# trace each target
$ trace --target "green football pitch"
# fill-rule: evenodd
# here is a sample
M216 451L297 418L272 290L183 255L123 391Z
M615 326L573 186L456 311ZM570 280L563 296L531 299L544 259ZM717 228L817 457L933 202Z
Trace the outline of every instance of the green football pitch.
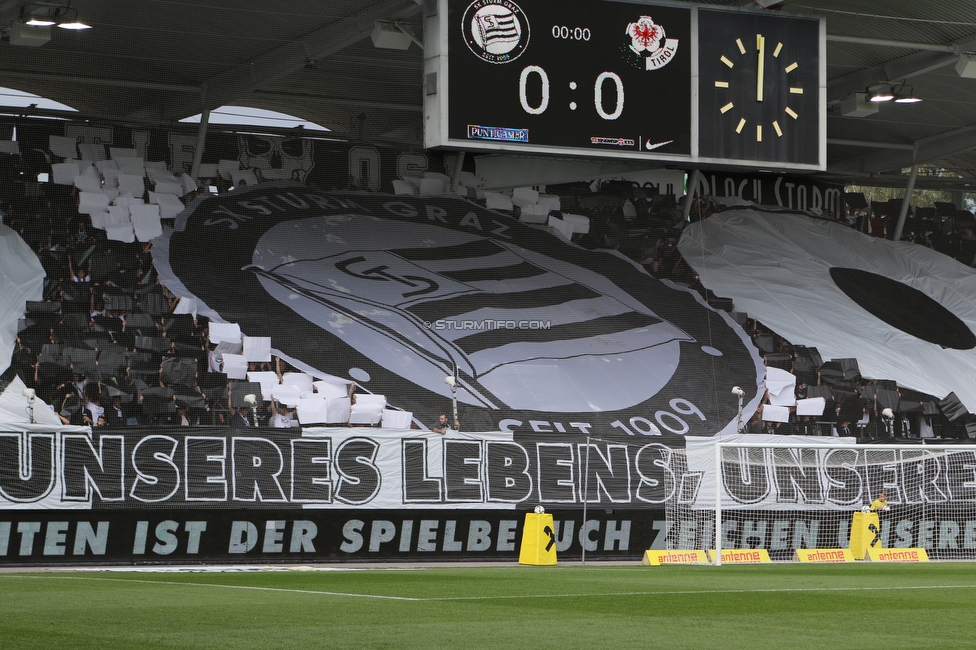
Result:
M324 570L285 570L258 572L180 572L58 571L0 574L0 648L229 648L774 648L976 648L976 563L936 563L914 565L868 564L845 565L677 566L599 566L522 567L507 565L452 568L423 565L404 569Z

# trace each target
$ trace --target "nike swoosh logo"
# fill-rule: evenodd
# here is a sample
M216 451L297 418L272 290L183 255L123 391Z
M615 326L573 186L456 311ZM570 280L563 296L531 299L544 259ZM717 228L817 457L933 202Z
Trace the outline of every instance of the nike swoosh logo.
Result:
M659 143L653 144L649 141L646 143L645 150L652 150L666 145L675 141L673 140L664 141Z

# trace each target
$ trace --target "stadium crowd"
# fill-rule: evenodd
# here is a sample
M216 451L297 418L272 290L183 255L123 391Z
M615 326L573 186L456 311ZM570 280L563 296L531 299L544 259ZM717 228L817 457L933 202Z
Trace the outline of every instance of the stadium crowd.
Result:
M11 369L69 424L115 427L149 425L295 426L295 411L284 404L259 397L254 406L244 401L245 393L260 393L253 383L229 379L221 367L220 349L211 341L208 318L178 311L178 298L162 285L153 266L151 243L113 241L80 210L77 186L25 181L46 173L60 160L48 152L41 156L0 155L0 208L3 223L18 232L36 253L46 273L42 301L28 303L11 361ZM750 432L857 436L863 438L965 436L965 429L950 424L932 397L897 388L894 383L861 378L853 359L824 363L815 350L796 347L742 314L736 314L769 365L796 375L796 398L824 397L824 415L796 417L794 408L788 422L765 422L761 406L747 426ZM696 288L711 305L732 312L732 303L705 290L676 247L685 223L683 199L626 181L609 181L594 187L584 183L550 186L547 191L560 197L561 210L589 217L589 231L572 237L582 248L615 248L654 275ZM972 215L944 206L913 211L904 237L971 264L976 253ZM841 221L876 236L891 236L893 205L871 206L849 194L849 211ZM272 363L250 363L247 372L283 375L300 371L275 358ZM704 219L721 206L707 199L694 199L689 218ZM207 179L204 186L219 185L218 192L229 188L226 179ZM205 189L183 195L186 204ZM355 383L347 385L351 401L355 402Z

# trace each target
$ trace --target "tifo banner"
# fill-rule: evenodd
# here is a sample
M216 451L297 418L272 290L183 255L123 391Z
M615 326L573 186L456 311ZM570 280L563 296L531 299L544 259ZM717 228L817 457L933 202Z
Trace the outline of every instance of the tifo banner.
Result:
M976 410L976 303L976 270L925 246L865 235L834 221L796 214L755 209L730 209L688 226L678 245L688 263L700 274L703 284L717 294L735 300L736 307L795 344L816 348L824 359L856 358L863 377L889 378L901 386L942 398L954 392L971 413Z
M736 404L729 391L736 384L747 391L746 418L753 412L762 394L763 363L743 332L726 313L707 307L696 292L658 281L616 253L587 251L554 235L460 199L396 197L361 193L326 194L293 185L265 185L198 201L179 218L175 232L154 245L155 263L166 285L181 295L195 297L209 316L238 324L246 335L271 337L275 351L302 368L352 381L430 423L451 406L451 390L444 377L456 374L463 429L636 435L677 434L710 435L735 426Z
M883 491L890 493L893 504L918 508L949 504L976 504L976 452L970 450L948 451L926 450L923 445L916 449L852 448L725 448L721 465L721 501L723 510L806 511L855 511L869 505ZM685 450L680 453L687 461L687 475L697 477L692 508L714 510L716 493L715 438L685 437ZM856 439L795 436L766 436L743 434L721 437L723 443L804 444L854 445Z
M574 435L513 434L504 432L470 434L364 428L251 429L185 428L91 432L83 428L23 425L24 430L0 433L0 509L270 508L293 509L530 509L539 503L547 508L579 509L585 501L591 507L640 509L667 506L695 511L715 510L715 439L698 437L596 438ZM969 450L936 454L924 450L831 449L744 449L727 451L721 467L723 510L852 512L868 504L880 490L889 490L892 505L931 506L976 502L976 489L972 484L976 452ZM749 439L782 442L784 437L753 435ZM824 439L790 436L792 442L816 442Z
M845 214L844 195L844 185L839 183L830 183L807 176L761 173L750 174L710 170L703 170L699 176L698 192L703 196L726 197L735 197L758 204L792 210L820 212L838 219Z
M140 563L209 562L311 562L351 560L517 560L522 534L522 516L514 512L376 511L286 511L276 510L228 511L149 510L138 512L51 511L9 512L0 513L0 565L111 562ZM588 515L585 524L579 512L555 514L553 523L555 547L561 557L580 557L585 546L587 557L611 559L639 558L646 548L663 548L665 541L664 511L612 512L602 510Z
M684 441L676 435L638 442L592 440L587 451L585 436L543 437L495 433L442 435L418 430L400 431L377 429L270 429L241 431L223 428L128 430L93 435L83 429L60 431L38 426L34 431L0 433L0 509L83 509L214 508L341 509L529 509L537 504L570 509L582 508L585 495L588 505L604 507L659 508L675 498L681 479L681 459L674 455Z

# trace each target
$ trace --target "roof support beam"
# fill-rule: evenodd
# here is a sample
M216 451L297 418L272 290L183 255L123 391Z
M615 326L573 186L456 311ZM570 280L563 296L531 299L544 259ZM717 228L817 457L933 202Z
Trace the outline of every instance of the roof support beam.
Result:
M321 104L374 108L397 111L423 113L423 104L406 104L363 99L346 98L308 93L295 93L275 91L256 90L250 96L256 98L279 99L293 101L309 101Z
M976 45L976 34L948 45L940 45L903 42L881 42L873 44L920 50L927 50L889 61L883 65L875 66L829 81L827 85L828 101L838 100L856 91L862 91L868 86L878 83L896 83L957 63L959 53L972 50ZM836 36L828 36L828 40L851 42L863 42L878 40Z
M827 144L830 145L888 149L914 151L915 147L913 144L901 143L855 140L832 138L827 138Z
M956 53L953 45L913 42L896 41L892 40L864 37L849 36L834 34L827 34L825 39L829 42L838 42L888 47L902 48L914 50Z
M214 109L231 102L245 94L298 70L311 62L331 55L359 42L370 35L377 20L394 21L407 18L421 11L422 7L413 0L387 0L319 29L298 40L293 41L220 73L202 82L204 90L200 106L194 107L182 102L169 102L163 109L163 118L167 120L180 119L203 109Z
M88 85L163 91L186 93L201 93L201 88L195 85L154 82L83 76L38 72L25 72L4 70L2 76L6 79L21 79L29 81L42 81L56 83L75 83Z
M915 164L925 164L976 149L976 123L920 140L915 143L913 152L877 152L861 157L853 158L830 166L832 172L842 173L847 172L856 172L875 173L890 170L900 170Z

